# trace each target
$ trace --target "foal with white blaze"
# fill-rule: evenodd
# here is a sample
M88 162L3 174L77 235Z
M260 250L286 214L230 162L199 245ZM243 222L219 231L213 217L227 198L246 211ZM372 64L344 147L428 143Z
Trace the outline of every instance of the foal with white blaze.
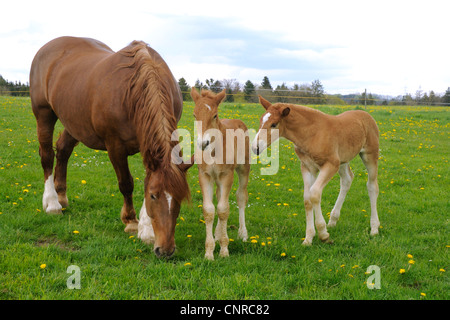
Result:
M203 211L206 227L205 258L214 260L213 250L214 252L215 242L212 231L215 211L213 200L214 182L217 186L216 192L218 221L215 232L215 238L220 242L220 256L225 257L229 256L228 247L229 239L227 233L227 222L229 215L229 197L234 179L234 171L238 173L239 185L236 194L237 202L239 209L239 229L238 236L246 241L248 236L245 224L245 210L248 200L247 188L250 168L249 153L249 139L246 126L241 120L233 119L218 119L218 107L225 96L225 90L217 94L203 89L200 95L193 86L191 95L195 103L194 116L196 120L198 136L195 158L199 171L199 180L203 196ZM208 161L208 154L212 157L212 161Z
M261 118L259 131L252 144L252 150L257 155L270 145L271 141L277 139L278 135L292 141L295 146L295 151L301 162L301 169L304 185L304 202L306 214L306 235L303 245L310 245L315 234L314 221L320 239L325 242L330 241L320 203L323 189L337 171L340 176L340 193L331 214L328 226L332 227L336 225L344 200L353 180L353 174L348 163L359 154L368 172L368 179L367 186L371 207L371 235L377 235L380 224L378 217L376 204L379 190L377 180L379 148L379 132L375 120L366 112L357 110L347 111L337 116L329 115L315 109L297 105L281 103L272 104L263 98L259 97L260 102L267 111ZM259 134L265 129L267 134Z

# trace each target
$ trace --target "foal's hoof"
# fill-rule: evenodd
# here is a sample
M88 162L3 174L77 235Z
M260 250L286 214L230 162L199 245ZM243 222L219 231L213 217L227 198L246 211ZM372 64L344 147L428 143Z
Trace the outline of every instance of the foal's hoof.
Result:
M127 224L124 230L125 232L130 233L136 234L138 231L138 221L132 221Z
M327 237L329 238L321 240L323 243L332 244L334 243L332 239L331 241L331 238Z

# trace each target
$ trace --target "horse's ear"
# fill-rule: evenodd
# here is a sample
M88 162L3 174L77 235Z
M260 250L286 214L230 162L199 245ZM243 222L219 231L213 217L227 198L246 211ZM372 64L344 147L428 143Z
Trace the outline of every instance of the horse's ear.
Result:
M267 110L271 105L272 104L261 96L259 94L259 101L262 106Z
M195 87L192 87L190 94L194 101L194 102L198 100L199 97L200 99L200 95Z
M185 162L181 162L178 166L181 171L185 172L194 165L195 161L195 154L194 154L189 161Z
M221 102L222 102L225 97L226 93L226 89L224 89L219 93L217 94L215 100L216 98L216 102L218 106Z
M282 117L286 117L290 112L290 108L288 107L286 107L282 109L281 114Z

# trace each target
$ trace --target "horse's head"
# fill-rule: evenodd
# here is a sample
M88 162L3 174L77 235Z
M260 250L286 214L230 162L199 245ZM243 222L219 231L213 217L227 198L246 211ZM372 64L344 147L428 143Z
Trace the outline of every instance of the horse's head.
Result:
M278 104L272 105L270 102L259 96L259 100L261 105L265 108L266 112L261 116L259 130L252 143L252 150L257 156L263 151L275 141L279 138L279 125L280 121L290 113L290 109L288 105Z
M145 196L145 203L147 212L151 220L155 236L154 247L154 253L159 257L169 257L175 252L175 228L180 210L181 203L184 199L189 198L189 187L186 180L186 172L194 163L192 158L190 164L182 163L178 165L172 164L169 169L165 168L160 168L147 175L145 183L146 187Z
M212 135L205 131L212 129L219 130L218 107L219 105L225 97L226 93L225 89L217 94L207 90L202 90L200 95L194 86L193 88L192 86L191 95L195 103L194 114L195 120L196 118L198 136L197 141L198 147L204 151L212 142Z

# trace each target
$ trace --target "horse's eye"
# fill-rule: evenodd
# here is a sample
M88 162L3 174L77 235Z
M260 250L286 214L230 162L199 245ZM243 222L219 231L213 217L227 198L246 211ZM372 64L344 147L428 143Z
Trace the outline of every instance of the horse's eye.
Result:
M213 119L217 119L217 115L218 114L214 115Z
M157 198L158 197L154 194L152 194L150 195L152 200L156 200Z
M274 128L278 125L275 123L274 123L270 126L273 128Z

